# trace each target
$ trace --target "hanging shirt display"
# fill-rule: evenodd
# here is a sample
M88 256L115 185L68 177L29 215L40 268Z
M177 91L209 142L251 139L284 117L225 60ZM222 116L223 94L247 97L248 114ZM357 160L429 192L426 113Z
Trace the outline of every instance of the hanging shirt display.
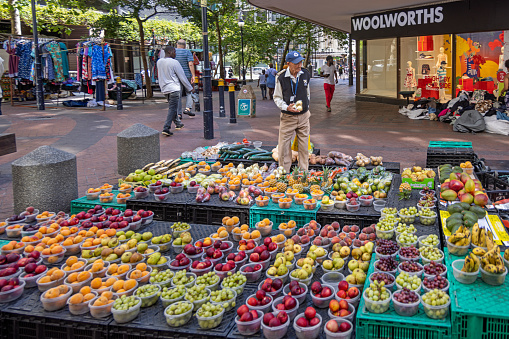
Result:
M60 46L58 43L54 42L50 42L45 45L46 50L48 51L51 56L52 61L54 69L55 76L54 78L56 82L61 82L65 81L65 79L63 71L62 59L60 51Z
M25 42L21 42L17 44L16 50L16 54L19 58L18 69L18 76L23 79L30 79L30 74L33 61L31 54L32 48L32 41L27 41Z
M67 48L65 44L61 42L59 44L60 48L60 52L61 56L63 73L64 77L67 78L69 77L69 64Z
M9 69L8 73L9 77L17 77L18 75L18 70L19 56L17 56L16 51L16 45L15 41L8 41L8 40L4 42L3 47L7 52L9 55L8 66L9 64Z

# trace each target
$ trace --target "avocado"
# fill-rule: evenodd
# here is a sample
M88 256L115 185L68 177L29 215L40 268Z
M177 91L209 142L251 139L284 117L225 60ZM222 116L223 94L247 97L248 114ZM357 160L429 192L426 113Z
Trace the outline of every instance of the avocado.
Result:
M458 230L461 225L462 224L454 224L454 226L450 229L448 229L452 232L450 233L453 234Z
M470 206L470 204L464 202L460 202L459 204L462 208L464 210L469 210Z
M451 231L451 230L457 226L458 227L462 225L464 221L456 219L452 219L448 218L446 221L446 225L447 229Z
M481 219L485 217L486 216L486 212L482 207L475 205L474 205L469 208L469 211L474 213L477 215L478 219Z
M452 215L455 213L459 213L465 209L459 204L461 203L455 203L457 204L452 204L447 207L447 211Z
M478 215L470 211L464 211L463 218L464 221L469 220L470 220L475 223L477 223L478 219Z

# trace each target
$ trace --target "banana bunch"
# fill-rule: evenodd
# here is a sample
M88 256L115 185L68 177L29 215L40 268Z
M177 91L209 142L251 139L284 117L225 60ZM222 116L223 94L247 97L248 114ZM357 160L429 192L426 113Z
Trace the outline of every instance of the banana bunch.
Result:
M456 232L449 237L448 241L456 246L466 246L470 245L471 241L471 234L468 228L463 225L461 225Z
M487 247L486 238L486 230L484 229L479 228L479 227L478 223L475 223L472 229L472 234L471 241L473 245L480 247Z
M465 260L464 265L461 270L461 271L466 272L476 272L479 270L479 266L481 261L478 256L472 253L471 253L465 257Z
M486 234L486 246L483 247L487 247L488 251L491 251L495 246L499 247L494 243L493 236L492 232L488 230Z
M505 272L505 268L500 251L499 247L495 244L493 248L486 253L481 259L481 267L486 271L490 273L496 274L500 274Z

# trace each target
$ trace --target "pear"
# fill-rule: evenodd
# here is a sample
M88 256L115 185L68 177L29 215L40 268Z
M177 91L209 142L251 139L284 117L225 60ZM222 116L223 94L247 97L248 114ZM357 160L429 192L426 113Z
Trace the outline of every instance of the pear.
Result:
M285 257L285 258L287 262L291 262L294 258L294 253L291 251L287 251L284 253Z
M161 241L159 242L163 243L166 243L171 241L172 237L170 234L166 234L164 236L163 234Z
M352 275L351 274L346 277L346 281L350 284L355 284L353 285L357 284L356 278Z
M140 242L142 239L142 235L138 233L136 233L132 235L131 238L132 239L136 239L137 242Z
M307 255L307 257L312 259L315 260L316 260L317 256L314 252L308 252Z
M154 253L154 249L149 248L142 254L149 254Z
M133 248L136 247L138 241L136 239L132 239L128 241L127 244L130 250L131 249Z
M107 246L111 248L117 247L119 243L118 239L116 238L114 238L109 241Z
M113 253L113 249L109 248L104 248L101 252L101 256L103 257L107 257L111 254Z
M285 265L281 265L277 270L277 275L280 276L284 276L286 273L287 275L288 269Z
M127 252L122 255L121 260L124 263L129 263L131 258L133 254L132 252Z
M135 263L141 261L143 258L141 254L135 252L135 253L132 254L130 258L130 263Z
M110 239L109 237L106 237L102 239L101 242L101 246L108 246L108 241L109 243Z
M304 264L304 265L301 270L304 270L309 274L313 273L313 268L312 266L308 264Z
M302 280L306 279L308 278L310 273L304 269L300 269L297 274L297 277Z
M280 267L282 264L283 266L283 259L284 258L280 257L276 259L274 265L274 266L276 269ZM276 274L272 274L270 275L274 275Z
M334 267L334 268L338 269L343 267L344 265L344 260L341 258L334 258L332 262Z
M182 238L176 238L173 243L173 245L180 246L182 245Z
M148 257L147 262L150 265L156 265L160 259L161 258L161 254L158 252L152 254Z
M83 250L81 254L82 257L86 259L94 257L93 256L91 252L91 250Z
M271 276L274 276L279 275L277 274L278 270L278 269L274 267L270 267L267 271L267 274Z
M147 251L148 245L147 243L141 243L137 245L137 251L140 253L145 253L146 249Z
M161 265L167 262L167 258L163 256L161 256L161 257L157 263L157 265Z
M131 230L125 233L126 238L131 238L132 236L135 232ZM118 233L117 234L118 236Z
M119 236L118 239L121 240L126 240L127 238L125 234L123 234Z
M283 257L284 257L284 253L277 253L276 255L276 259Z
M113 251L117 256L117 257L121 257L124 254L125 250L121 245L120 247L116 247Z
M162 237L160 236L158 237L156 237L152 238L151 242L153 243L151 244L159 244L161 241Z
M119 258L118 257L116 254L113 253L111 254L105 258L105 261L113 261Z
M103 248L101 247L99 247L95 249L94 252L94 257L97 257L101 255Z
M146 241L152 238L153 236L154 235L150 232L146 232L142 234L142 237L143 241Z

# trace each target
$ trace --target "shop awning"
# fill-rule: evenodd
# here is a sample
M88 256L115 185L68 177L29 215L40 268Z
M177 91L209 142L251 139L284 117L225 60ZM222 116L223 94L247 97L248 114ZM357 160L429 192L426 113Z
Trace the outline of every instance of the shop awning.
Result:
M268 10L314 23L319 25L346 32L350 32L351 28L350 20L352 16L401 8L426 5L436 3L452 2L458 0L441 1L403 0L359 0L353 1L315 0L311 1L307 0L248 0L249 4Z

